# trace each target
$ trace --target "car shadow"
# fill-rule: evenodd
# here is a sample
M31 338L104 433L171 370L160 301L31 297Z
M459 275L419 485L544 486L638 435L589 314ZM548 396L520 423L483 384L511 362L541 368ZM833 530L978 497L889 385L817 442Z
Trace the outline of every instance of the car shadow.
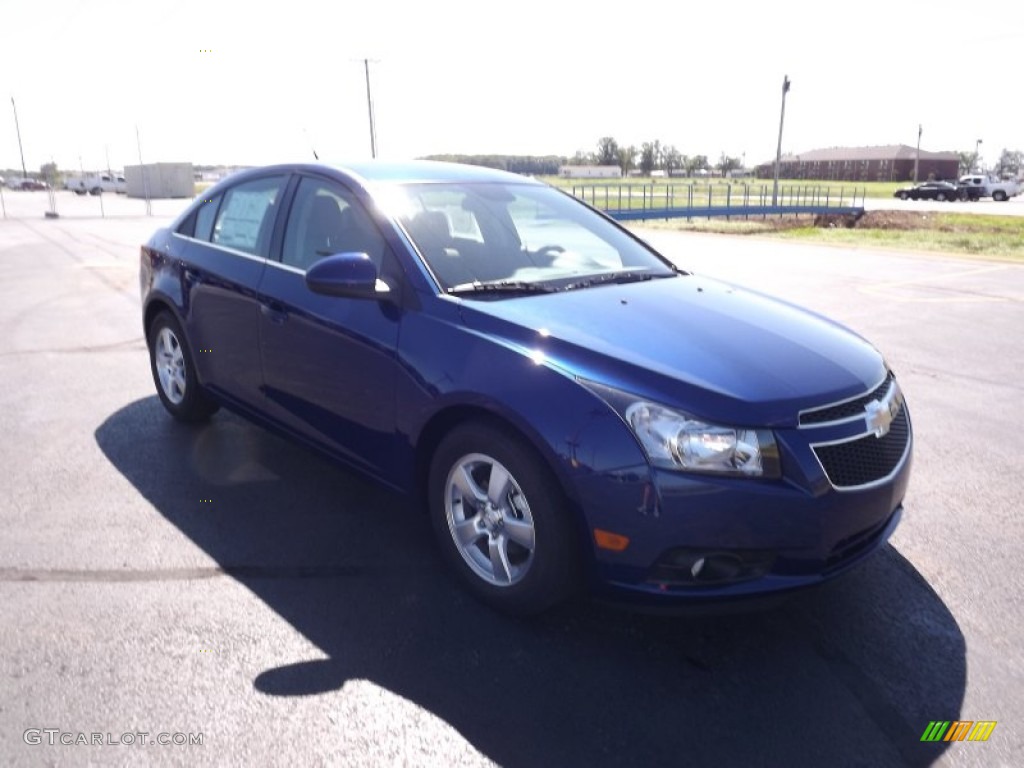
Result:
M965 643L955 620L929 585L896 550L888 546L857 569L824 588L801 594L770 611L698 616L651 616L584 601L531 620L508 619L475 602L448 576L435 552L428 520L407 501L224 411L205 426L187 427L171 422L154 396L130 404L109 417L94 433L102 452L155 509L324 653L323 661L284 659L251 681L258 691L274 696L307 696L338 689L348 681L368 680L416 704L452 726L480 752L503 766L570 765L841 765L930 764L949 745L919 741L929 720L958 718L966 681Z

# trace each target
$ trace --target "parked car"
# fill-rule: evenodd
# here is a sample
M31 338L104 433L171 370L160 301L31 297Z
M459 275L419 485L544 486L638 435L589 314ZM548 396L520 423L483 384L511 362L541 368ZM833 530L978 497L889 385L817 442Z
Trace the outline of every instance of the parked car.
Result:
M141 248L142 319L157 395L170 415L185 422L206 420L222 405L424 502L445 560L478 597L507 612L539 611L582 589L654 605L771 594L820 583L852 567L883 546L900 519L911 466L912 425L900 386L881 354L860 336L820 316L754 292L682 270L613 220L563 192L531 179L495 170L432 162L393 164L375 161L342 167L318 164L280 165L240 172L214 186Z
M904 200L920 200L925 199L943 201L952 201L961 199L961 192L956 184L945 181L928 181L911 187L900 188L894 192L894 197Z
M99 195L105 192L114 192L120 194L126 194L126 182L124 176L112 174L93 174L80 176L68 176L65 181L65 188L74 192L79 195Z
M959 179L959 185L961 189L970 192L970 199L977 199L983 197L990 197L996 201L1006 201L1020 194L1020 185L1014 180L1003 181L984 175L965 175Z
M49 185L44 181L28 178L12 178L7 180L6 185L11 189L25 191L37 191L49 189Z

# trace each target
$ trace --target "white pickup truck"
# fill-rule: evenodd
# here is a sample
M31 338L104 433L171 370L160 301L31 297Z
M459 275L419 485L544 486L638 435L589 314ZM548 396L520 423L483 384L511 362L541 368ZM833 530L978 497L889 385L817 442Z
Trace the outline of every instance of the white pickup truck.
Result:
M959 178L958 185L962 190L968 190L970 194L966 199L977 199L981 197L990 197L996 201L1005 201L1020 194L1020 185L1015 181L1001 181L985 175L966 175Z
M122 175L104 173L80 176L68 176L65 181L65 188L73 191L79 195L91 194L98 195L104 192L114 192L120 194L126 193L126 182Z

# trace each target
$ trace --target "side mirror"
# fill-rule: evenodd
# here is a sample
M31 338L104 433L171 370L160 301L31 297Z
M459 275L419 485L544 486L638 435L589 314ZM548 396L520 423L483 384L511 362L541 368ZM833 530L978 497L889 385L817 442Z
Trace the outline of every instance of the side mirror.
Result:
M306 285L312 292L325 295L341 297L375 299L386 298L390 291L389 286L378 278L376 266L366 253L347 252L328 256L318 261L306 272L305 279Z

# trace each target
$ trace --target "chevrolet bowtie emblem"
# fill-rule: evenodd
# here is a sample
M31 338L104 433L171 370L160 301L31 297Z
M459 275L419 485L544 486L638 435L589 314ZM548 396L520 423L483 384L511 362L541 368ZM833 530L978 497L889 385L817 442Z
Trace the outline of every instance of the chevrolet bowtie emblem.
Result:
M865 419L867 429L879 438L884 437L889 432L892 422L899 411L902 404L902 396L899 388L895 383L882 401L874 400L865 405Z

